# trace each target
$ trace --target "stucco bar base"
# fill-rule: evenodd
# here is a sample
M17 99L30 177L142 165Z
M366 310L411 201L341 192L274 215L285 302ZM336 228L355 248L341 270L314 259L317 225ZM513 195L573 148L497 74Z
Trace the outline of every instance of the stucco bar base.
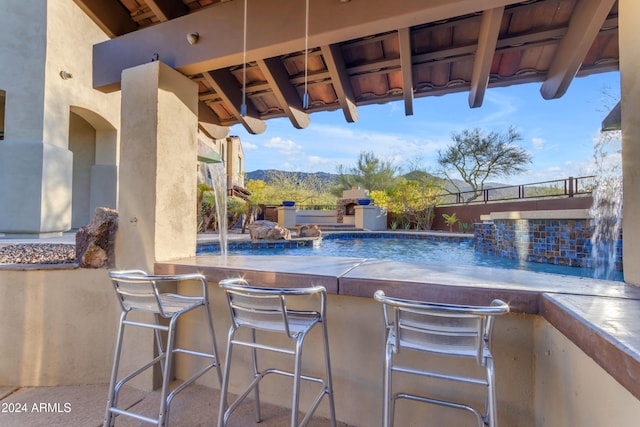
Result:
M0 146L0 198L1 202L0 217L0 232L11 238L33 238L58 236L71 228L71 212L72 164L72 153L66 149L36 141L31 142L4 140Z

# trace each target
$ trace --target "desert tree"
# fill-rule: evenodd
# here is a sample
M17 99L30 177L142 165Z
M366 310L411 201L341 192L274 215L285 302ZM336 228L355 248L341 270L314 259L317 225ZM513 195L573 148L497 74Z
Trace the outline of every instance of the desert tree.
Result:
M334 195L340 197L343 190L347 190L354 187L358 187L372 191L379 190L383 190L394 185L397 181L397 175L400 169L393 165L392 161L379 158L371 151L360 152L356 166L349 168L342 165L338 165L338 184L331 191Z
M478 128L464 130L459 133L452 134L453 143L444 150L438 150L438 162L445 177L457 191L462 192L456 180L455 172L459 175L462 180L471 187L472 194L465 202L471 202L480 196L488 179L511 176L527 171L525 165L531 162L531 154L515 143L523 137L511 126L505 133L483 131Z

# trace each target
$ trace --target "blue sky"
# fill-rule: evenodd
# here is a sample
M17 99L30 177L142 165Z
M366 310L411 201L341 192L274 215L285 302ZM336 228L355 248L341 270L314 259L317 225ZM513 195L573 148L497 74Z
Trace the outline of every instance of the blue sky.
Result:
M259 135L249 135L240 124L231 127L231 135L238 135L243 143L247 172L259 169L274 169L291 171L336 173L339 164L349 168L355 165L361 151L373 151L377 157L391 161L405 170L411 165L418 165L424 170L434 173L438 171L437 152L450 145L452 133L475 127L488 131L504 132L511 126L515 127L523 138L518 144L532 154L532 163L525 174L494 180L514 184L530 183L592 174L593 143L598 134L601 123L613 101L606 98L605 93L619 100L619 72L612 72L574 79L566 94L561 99L545 101L540 94L540 83L488 89L482 107L475 109L468 108L468 91L440 97L425 97L414 100L414 116L405 116L403 102L358 107L359 117L357 123L347 123L341 111L312 113L310 126L304 130L295 129L286 118L267 120L267 131Z

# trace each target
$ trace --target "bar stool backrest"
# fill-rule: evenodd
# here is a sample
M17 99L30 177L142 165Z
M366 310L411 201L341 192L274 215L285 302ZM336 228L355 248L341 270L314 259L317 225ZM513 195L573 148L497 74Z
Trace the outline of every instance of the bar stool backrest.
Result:
M480 365L484 366L492 330L494 315L507 313L509 309L507 304L499 300L494 300L490 306L472 306L445 304L417 301L388 297L381 291L377 291L373 297L383 304L385 324L389 334L394 337L395 343L393 350L396 354L403 348L442 354L475 357Z
M309 320L320 321L324 318L325 308L325 288L321 286L302 288L271 288L251 286L244 279L234 278L223 280L219 282L220 287L225 291L232 320L236 328L242 326L264 330L284 332L293 340L301 330L309 327L308 323L301 325L292 318L305 318ZM294 310L287 307L287 299L291 297L316 295L321 294L321 305L318 311L310 310Z
M195 280L203 283L203 292L207 293L204 276L197 274L184 274L179 276L173 276L167 275L159 276L149 275L145 272L141 270L124 270L126 271L111 272L109 275L117 295L123 311L140 310L158 314L166 318L170 317L173 313L170 307L167 307L163 304L158 286L161 283L190 280ZM204 298L208 297L205 293Z

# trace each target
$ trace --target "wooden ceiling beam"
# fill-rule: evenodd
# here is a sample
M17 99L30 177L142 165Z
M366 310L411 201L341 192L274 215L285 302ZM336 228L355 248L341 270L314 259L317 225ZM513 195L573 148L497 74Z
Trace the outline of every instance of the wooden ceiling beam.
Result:
M498 7L483 12L481 21L477 48L472 73L469 95L469 106L473 108L481 107L487 87L492 64L496 49L499 34L504 12L504 7Z
M563 96L580 67L585 57L602 27L616 0L581 0L576 3L565 37L561 40L547 74L547 78L541 87L540 91L544 99L554 99Z
M138 26L131 18L129 11L119 2L115 0L74 0L74 3L86 14L110 37L116 37L136 30Z
M123 70L148 62L152 54L157 53L162 61L187 75L194 75L208 70L225 68L243 63L243 38L242 25L244 13L243 3L238 1L216 3L177 19L172 19L95 45L93 54L94 68L94 87L107 91L117 89ZM332 45L361 37L387 32L420 24L478 12L478 0L405 0L390 2L386 0L370 0L365 2L352 2L326 1L310 15L308 46ZM275 57L305 50L305 34L301 25L305 18L305 7L291 7L291 0L263 0L252 2L247 12L249 32L245 59L249 62L264 58ZM483 8L493 8L518 2L516 0L482 0ZM198 32L200 36L198 43L192 46L187 44L185 36L193 32ZM87 2L100 0L81 0Z
M402 74L403 88L403 96L405 108L405 115L409 116L413 115L413 72L411 40L411 33L409 28L403 28L398 31L398 33L400 56L400 61Z
M171 19L186 15L189 11L188 7L181 1L169 0L146 0L147 5L156 16L160 22L165 22Z
M247 111L245 116L241 115L242 92L232 74L227 69L202 73L208 84L218 93L225 104L233 113L237 120L241 122L247 131L252 134L262 134L266 129L266 125L264 121L258 118L259 114L252 104L246 103Z
M358 113L355 98L341 50L339 45L322 45L321 49L325 63L329 72L333 86L344 115L347 122L356 122L358 119Z
M298 129L303 129L308 127L310 120L308 114L304 112L302 103L296 89L290 83L289 75L281 60L277 58L268 58L264 60L260 59L256 61L272 90L275 97L294 127Z
M222 139L228 137L231 129L228 126L218 125L202 122L199 122L199 128L206 134L210 137L214 139Z
M198 104L198 121L215 125L220 125L222 124L220 119L204 101L200 97Z

